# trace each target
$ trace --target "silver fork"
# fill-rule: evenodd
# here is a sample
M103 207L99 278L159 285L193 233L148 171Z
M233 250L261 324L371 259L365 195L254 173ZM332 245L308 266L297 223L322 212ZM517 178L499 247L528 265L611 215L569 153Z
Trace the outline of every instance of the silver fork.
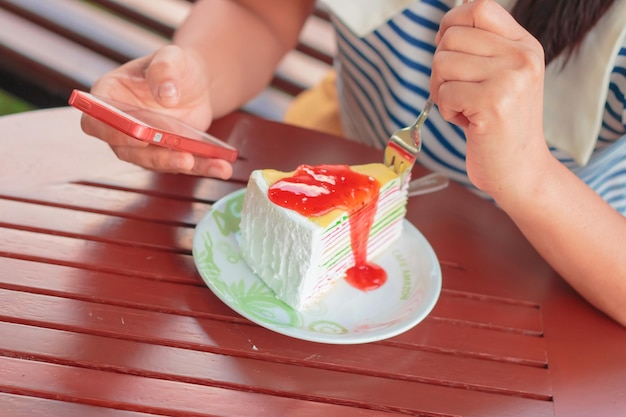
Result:
M384 151L384 164L389 167L400 176L403 186L407 183L418 153L421 149L422 141L421 142L420 129L426 120L433 105L430 95L425 104L423 109L412 125L399 130L392 134ZM462 0L462 3L468 3L474 0Z
M413 124L397 131L390 136L389 140L384 152L384 164L389 167L398 174L403 185L408 181L411 171L416 159L416 156L421 149L422 142L420 134L420 129L426 120L433 105L432 101L429 96L423 109L416 119Z

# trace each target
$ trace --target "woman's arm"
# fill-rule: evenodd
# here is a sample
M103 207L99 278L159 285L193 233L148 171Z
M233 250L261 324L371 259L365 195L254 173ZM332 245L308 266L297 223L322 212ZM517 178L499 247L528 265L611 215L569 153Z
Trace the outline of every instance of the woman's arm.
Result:
M239 107L267 86L279 62L286 53L296 45L299 33L307 17L312 12L314 0L200 0L194 6L193 12L175 34L174 44L192 52L199 58L210 80L209 84L212 110L215 117L221 116Z
M544 58L540 44L512 19L510 15L492 0L477 0L473 3L454 8L443 20L438 38L439 44L433 63L432 94L443 116L465 128L467 142L467 168L470 179L477 187L491 195L513 220L541 255L586 299L626 327L626 219L550 154L543 132L543 90Z
M611 207L590 188L557 160L551 159L542 163L534 183L522 181L508 185L506 190L494 194L495 199L514 221L537 250L584 298L626 327L626 218Z
M301 27L314 6L314 0L197 0L189 16L176 33L172 44L159 49L153 54L130 61L100 78L91 89L94 94L164 113L182 120L201 130L207 129L213 119L235 110L259 92L268 84L279 61L296 44ZM133 139L89 117L82 117L83 131L107 142L118 158L154 170L223 178L228 178L232 173L232 166L224 160L203 158L154 146Z

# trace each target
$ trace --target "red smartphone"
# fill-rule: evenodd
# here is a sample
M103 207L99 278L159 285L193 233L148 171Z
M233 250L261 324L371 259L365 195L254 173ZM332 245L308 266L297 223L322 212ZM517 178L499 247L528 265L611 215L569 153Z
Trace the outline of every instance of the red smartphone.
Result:
M86 114L136 139L172 149L191 153L201 157L222 159L233 163L238 158L238 150L205 132L198 130L175 118L149 110L95 96L79 90L73 90L68 102L72 106Z

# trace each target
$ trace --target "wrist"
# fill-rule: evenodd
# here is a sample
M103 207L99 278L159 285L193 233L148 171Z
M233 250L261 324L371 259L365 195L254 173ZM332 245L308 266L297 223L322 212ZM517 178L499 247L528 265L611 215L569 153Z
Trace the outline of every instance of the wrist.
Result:
M570 171L549 152L544 153L530 155L517 168L509 170L494 189L487 191L499 206L507 212L521 209L529 204L534 205L552 198L555 194L555 187L558 187L559 179L564 171Z

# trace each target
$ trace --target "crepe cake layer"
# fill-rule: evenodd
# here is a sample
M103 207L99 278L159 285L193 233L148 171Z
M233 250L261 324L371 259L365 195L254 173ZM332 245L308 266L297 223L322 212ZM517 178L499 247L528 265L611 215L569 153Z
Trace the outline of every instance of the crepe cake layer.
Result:
M324 215L316 217L304 216L293 210L275 204L267 197L270 186L281 179L289 177L293 173L273 170L256 170L250 175L241 215L241 250L243 258L250 267L281 300L296 309L301 310L312 304L331 288L336 281L345 277L346 270L355 264L351 240L349 215L346 211L335 209ZM374 177L380 185L374 222L371 228L367 248L368 260L374 258L390 246L402 234L402 223L406 213L406 190L401 188L399 177L384 164L376 164L350 166L353 171Z

